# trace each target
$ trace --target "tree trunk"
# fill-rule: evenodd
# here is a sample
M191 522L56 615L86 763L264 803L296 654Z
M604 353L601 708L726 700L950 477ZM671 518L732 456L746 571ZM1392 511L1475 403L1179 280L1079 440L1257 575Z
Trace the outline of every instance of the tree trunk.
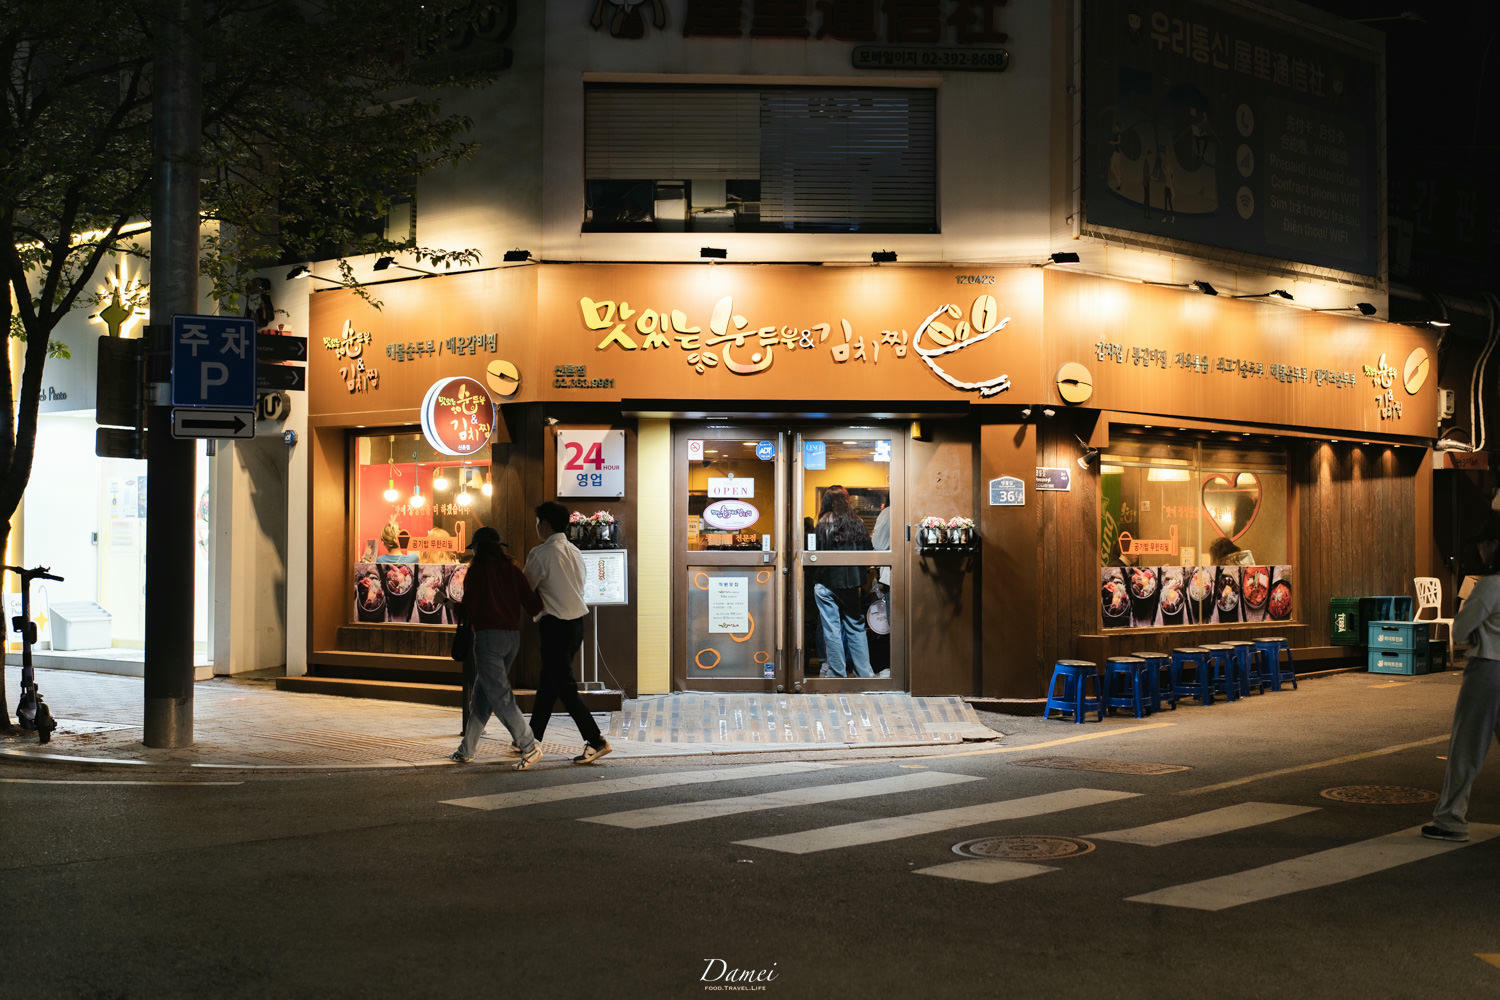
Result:
M15 728L11 723L6 695L6 643L0 639L0 733L9 734L15 732ZM6 551L10 529L9 519L0 519L0 556ZM5 570L0 567L0 592L3 592L3 585ZM4 629L0 629L0 635L4 635Z

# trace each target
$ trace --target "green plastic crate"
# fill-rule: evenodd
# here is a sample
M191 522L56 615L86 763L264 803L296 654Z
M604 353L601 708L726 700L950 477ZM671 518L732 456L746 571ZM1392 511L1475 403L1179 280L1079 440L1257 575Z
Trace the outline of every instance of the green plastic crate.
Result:
M1333 597L1330 602L1330 640L1332 645L1351 646L1363 645L1365 639L1360 620L1360 597Z

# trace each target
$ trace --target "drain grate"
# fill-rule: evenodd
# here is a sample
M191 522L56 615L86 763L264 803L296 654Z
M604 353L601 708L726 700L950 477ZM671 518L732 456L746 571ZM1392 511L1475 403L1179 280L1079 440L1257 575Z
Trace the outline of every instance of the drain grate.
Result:
M1438 795L1431 790L1405 786L1369 785L1349 785L1327 788L1320 793L1322 797L1335 801L1360 804L1415 804L1435 801Z
M1016 761L1015 763L1028 766L1136 775L1159 775L1191 770L1190 766L1158 763L1126 761L1060 756L1045 756Z
M1037 836L990 837L973 839L955 844L952 849L955 854L969 858L1019 860L1057 860L1080 856L1094 851L1095 846L1092 842L1079 838L1060 836Z

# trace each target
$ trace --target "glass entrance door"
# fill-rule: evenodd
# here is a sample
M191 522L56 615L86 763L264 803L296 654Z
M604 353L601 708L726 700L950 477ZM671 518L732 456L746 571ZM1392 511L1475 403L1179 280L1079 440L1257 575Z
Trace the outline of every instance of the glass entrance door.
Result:
M719 424L680 426L674 439L674 568L679 598L674 613L674 685L690 690L812 691L905 689L904 616L894 610L904 589L903 561L892 558L892 526L905 523L900 504L901 437L887 428L793 428Z

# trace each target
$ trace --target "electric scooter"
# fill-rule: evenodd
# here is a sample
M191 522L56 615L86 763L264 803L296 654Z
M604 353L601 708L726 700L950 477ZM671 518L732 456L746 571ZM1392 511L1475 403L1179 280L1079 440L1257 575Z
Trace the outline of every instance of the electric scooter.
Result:
M32 647L38 640L38 627L30 618L29 585L34 578L62 582L64 578L50 574L48 567L38 567L28 570L19 567L8 566L3 567L21 577L21 615L12 620L12 627L23 636L23 652L20 696L17 705L17 720L21 729L37 731L39 743L48 743L57 724L36 685L32 658Z

